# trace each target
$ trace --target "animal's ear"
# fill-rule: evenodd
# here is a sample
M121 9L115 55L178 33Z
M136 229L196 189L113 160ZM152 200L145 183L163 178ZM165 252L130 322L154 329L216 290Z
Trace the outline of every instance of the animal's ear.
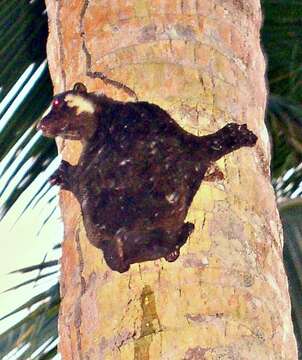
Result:
M79 83L75 83L73 89L73 91L74 93L85 94L87 93L87 89L85 85L83 83L77 82Z

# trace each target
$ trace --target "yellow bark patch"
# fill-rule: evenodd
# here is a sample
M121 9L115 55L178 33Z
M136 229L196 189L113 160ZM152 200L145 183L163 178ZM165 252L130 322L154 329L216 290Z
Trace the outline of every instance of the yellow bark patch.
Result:
M148 16L149 12L149 8L148 3L146 0L136 0L134 4L135 13L137 17L141 17Z
M93 103L79 95L67 94L69 95L66 95L64 100L67 102L67 106L71 108L72 107L76 107L76 114L78 115L84 112L90 113L94 113L95 109Z

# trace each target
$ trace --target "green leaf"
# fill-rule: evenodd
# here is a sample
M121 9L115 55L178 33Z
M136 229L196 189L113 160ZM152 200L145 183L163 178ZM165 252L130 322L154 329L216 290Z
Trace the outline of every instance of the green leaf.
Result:
M40 275L37 276L31 279L25 281L4 291L5 292L6 292L18 289L21 287L25 286L32 283L35 283L40 280L46 277L48 277L52 275L57 274L57 271L53 271L46 274Z
M32 63L40 64L45 59L46 49L46 40L48 31L47 26L47 18L45 12L45 6L44 1L40 0L33 1L21 0L5 1L0 10L0 27L2 30L0 37L0 83L3 89L1 94L2 99L8 92L27 67Z
M284 231L284 263L288 278L292 305L292 315L296 337L300 354L302 354L302 319L301 315L302 303L302 266L301 268L302 260L302 199L295 199L282 202L279 206L279 209Z
M267 115L267 122L273 141L273 148L272 146L273 153L271 166L273 175L276 178L285 174L290 169L299 165L302 160L302 107L299 105L279 96L271 95L268 102ZM298 184L292 189L292 193L297 188Z
M57 260L51 260L53 261L43 262L39 264L23 268L12 271L11 274L16 273L25 273L37 270L42 270L53 266L57 266L59 263L59 261Z
M15 113L11 117L9 121L0 133L0 160L2 160L13 146L18 141L28 128L32 126L42 114L49 104L51 96L51 88L49 82L49 74L45 73L46 76L41 76L37 81L35 85L25 99L20 105Z
M32 353L33 353L42 345L49 341L54 341L58 338L57 325L58 308L60 300L58 283L50 289L41 294L36 297L38 307L27 315L20 321L2 334L0 336L0 358L2 358L14 349L20 349L27 344L30 346L22 356L22 359L28 359Z
M27 309L40 302L46 300L50 297L50 298L54 298L56 297L59 290L59 286L58 283L57 283L50 288L43 292L35 296L34 296L29 300L11 312L4 316L0 318L0 321L5 319L25 309Z
M39 355L41 356L35 358L34 360L48 360L53 358L57 353L57 346L53 346L55 347L51 348L48 352L43 355Z
M46 169L56 155L57 151L52 142L47 140L45 143L49 143L45 150L38 155L33 161L30 167L19 182L17 184L6 200L2 208L2 212L0 216L0 219L4 217L11 207L19 197L28 187L36 178L40 173Z

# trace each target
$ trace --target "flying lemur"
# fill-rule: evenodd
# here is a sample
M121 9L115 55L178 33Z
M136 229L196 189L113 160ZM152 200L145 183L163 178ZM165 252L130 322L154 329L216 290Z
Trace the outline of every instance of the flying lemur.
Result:
M199 137L186 132L171 118L169 114L158 106L147 102L125 102L117 101L106 96L88 92L83 83L76 83L73 89L54 96L49 113L42 118L37 127L42 130L44 136L51 137L61 136L66 139L81 140L84 146L78 164L74 167L64 160L49 181L73 193L80 203L85 227L89 241L98 248L102 249L106 262L111 269L120 272L128 271L130 264L163 258L171 262L177 260L181 248L194 228L193 224L184 222L191 202L202 181L209 166L223 156L244 146L254 146L258 138L244 125L230 123L213 134Z

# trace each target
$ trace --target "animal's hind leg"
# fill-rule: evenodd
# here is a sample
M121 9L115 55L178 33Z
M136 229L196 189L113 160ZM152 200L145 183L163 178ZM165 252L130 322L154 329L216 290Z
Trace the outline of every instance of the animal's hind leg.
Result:
M124 261L129 264L158 259L162 257L171 262L176 260L179 255L179 250L186 241L195 226L190 223L184 223L179 232L170 234L166 231L161 229L155 229L149 232L141 234L142 233L133 233L125 234L123 241L123 251Z
M123 240L123 253L125 261L129 263L129 264L158 259L165 256L171 249L171 245L167 236L167 231L160 229L155 229L150 231L142 233L140 232L130 232L124 235Z
M215 161L223 156L240 148L246 146L254 146L257 140L257 136L248 129L246 124L241 125L234 123L229 123L221 129L216 132L216 133L201 137L199 141L203 146L208 156L210 161Z
M113 270L121 272L126 272L131 264L158 259L164 257L167 261L172 262L178 258L181 246L185 243L188 237L194 228L194 225L190 223L184 223L179 232L169 234L164 230L160 229L156 229L143 233L121 231L115 238L110 241L103 241L101 245L105 259L109 267Z
M59 167L53 174L49 179L49 182L53 185L57 185L61 187L62 188L60 189L72 191L72 187L70 179L72 179L72 174L74 170L77 167L70 165L67 161L63 160L62 161Z
M173 251L172 251L164 257L168 262L172 262L176 260L179 257L180 251L181 246L185 244L187 240L187 239L192 232L194 228L194 226L193 224L188 222L188 223L183 224L181 231L179 234L177 243Z

